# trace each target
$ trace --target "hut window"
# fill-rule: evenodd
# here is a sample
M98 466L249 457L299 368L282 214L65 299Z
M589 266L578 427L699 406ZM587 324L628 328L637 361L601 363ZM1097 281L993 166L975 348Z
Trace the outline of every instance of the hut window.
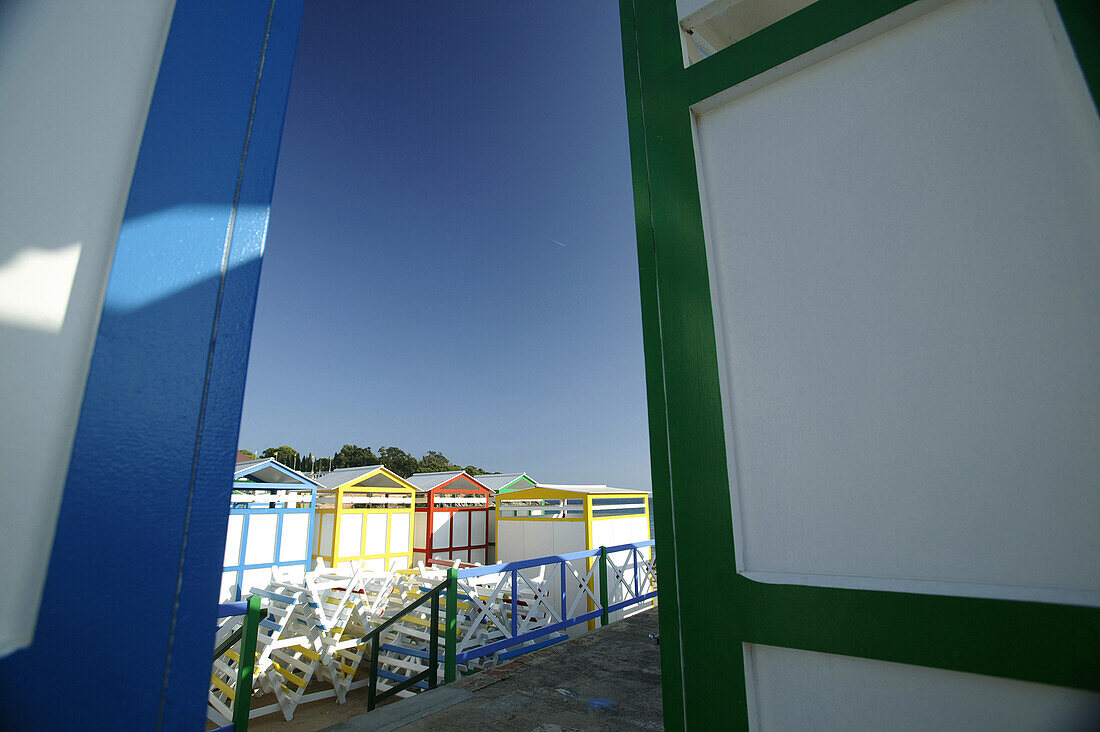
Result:
M616 516L645 515L645 504L644 495L631 496L608 498L593 498L593 517L598 518Z

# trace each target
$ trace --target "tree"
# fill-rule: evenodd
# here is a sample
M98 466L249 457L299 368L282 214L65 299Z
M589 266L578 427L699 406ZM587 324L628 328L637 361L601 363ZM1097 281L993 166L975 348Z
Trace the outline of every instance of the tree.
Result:
M404 478L409 477L417 471L418 463L417 459L408 453L396 447L381 447L378 456L385 467Z
M419 460L416 472L439 472L461 470L459 466L453 464L442 454L436 451L430 451Z
M246 456L250 459L255 460L253 459L258 459L258 456L253 452L249 450L240 448L239 447L238 451Z
M356 445L345 444L338 453L334 456L333 463L333 469L374 465L381 464L379 458L374 454L369 446L364 448Z
M300 456L294 448L284 445L277 448L273 447L269 447L262 453L262 457L267 458L273 457L281 463L289 467L293 467L296 459Z
M469 465L461 469L465 470L469 474L473 476L494 474L490 472L472 465Z

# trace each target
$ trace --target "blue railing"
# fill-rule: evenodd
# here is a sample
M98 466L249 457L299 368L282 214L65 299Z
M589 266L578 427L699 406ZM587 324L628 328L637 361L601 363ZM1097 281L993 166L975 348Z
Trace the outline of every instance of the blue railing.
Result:
M648 540L639 542L494 565L448 570L458 600L465 602L466 622L454 624L461 637L455 639L456 653L452 659L448 653L447 663L464 664L495 653L502 660L565 640L564 632L573 626L599 618L601 625L607 625L612 613L656 598L655 572L651 552L655 542ZM540 580L532 581L523 571L543 567Z

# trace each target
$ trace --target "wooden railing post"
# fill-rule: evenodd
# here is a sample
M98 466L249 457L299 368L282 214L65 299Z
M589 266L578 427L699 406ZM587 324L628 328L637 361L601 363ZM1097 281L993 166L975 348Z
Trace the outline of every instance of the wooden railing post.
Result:
M258 595L250 595L247 601L247 609L242 622L242 634L240 645L236 691L234 696L232 724L235 732L245 732L248 725L252 694L252 687L256 653L258 626L261 620L267 615L267 611L260 607L261 599Z
M599 561L600 565L599 572L600 600L602 610L601 621L601 626L607 626L609 621L608 603L607 566L608 560L606 546L601 546Z
M431 605L431 624L429 636L429 652L428 667L429 671L428 684L428 688L432 689L436 687L438 683L438 666L439 618L439 607L440 603L439 592L435 591L432 596Z
M456 661L457 651L457 612L458 584L457 569L450 567L447 571L448 580L446 601L445 658L444 683L450 683L456 680L457 674L457 665Z

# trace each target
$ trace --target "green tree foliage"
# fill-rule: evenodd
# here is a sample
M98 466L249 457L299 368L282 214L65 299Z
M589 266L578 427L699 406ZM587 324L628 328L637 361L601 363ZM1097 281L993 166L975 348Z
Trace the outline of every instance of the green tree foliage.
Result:
M345 444L337 454L333 457L333 469L367 466L371 465L384 464L372 451L370 447L360 447L356 445L351 445Z
M253 452L247 449L239 448L238 451L246 456L251 460L258 459L258 456Z
M379 456L382 465L402 477L407 478L417 471L419 464L417 459L408 453L396 447L380 447Z
M461 470L462 468L453 464L442 454L436 451L430 451L419 460L417 468L415 472L439 472Z
M294 448L284 445L277 448L273 447L269 447L262 453L262 457L267 458L275 457L282 464L293 468L299 456L298 452Z
M269 447L261 453L262 458L274 457L281 463L304 472L327 472L335 469L376 465L381 464L404 478L416 473L455 471L464 470L471 475L484 475L493 473L473 465L461 466L453 463L442 453L432 450L419 459L397 447L382 447L376 455L369 446L363 447L347 443L332 457L314 457L309 454L301 454L291 446ZM241 450L255 459L251 451Z

